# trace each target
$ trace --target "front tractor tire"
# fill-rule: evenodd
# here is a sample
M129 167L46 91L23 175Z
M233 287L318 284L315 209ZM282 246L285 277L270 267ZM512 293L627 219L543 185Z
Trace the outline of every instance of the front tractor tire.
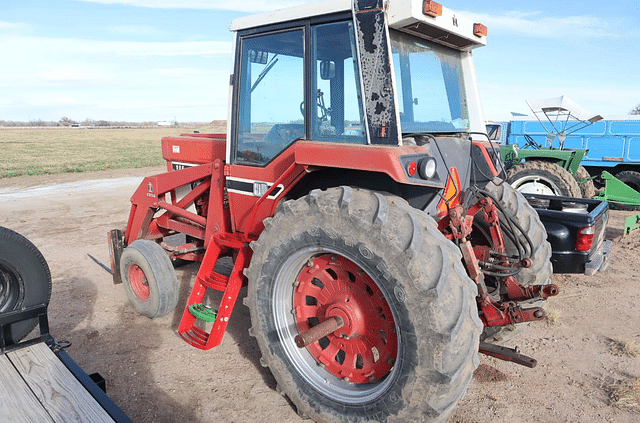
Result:
M262 363L269 367L278 383L278 389L289 397L300 413L318 422L411 421L443 422L452 412L458 400L464 395L478 362L478 347L482 326L476 306L477 287L468 277L462 264L460 251L438 231L435 221L423 212L412 208L402 198L348 187L339 187L323 191L315 190L305 197L284 203L273 218L265 220L265 230L252 246L254 252L247 274L249 281L247 304L250 309L252 330L262 353ZM297 346L293 337L333 317L340 316L345 325L303 348Z
M507 176L507 181L517 190L524 193L572 197L576 197L580 198L582 196L580 187L578 183L571 173L555 163L538 160L531 160L511 167L508 171Z
M179 286L173 265L165 250L155 242L147 240L136 240L123 250L120 263L121 275L127 296L134 309L144 316L152 318L165 316L174 310L177 304L179 292Z

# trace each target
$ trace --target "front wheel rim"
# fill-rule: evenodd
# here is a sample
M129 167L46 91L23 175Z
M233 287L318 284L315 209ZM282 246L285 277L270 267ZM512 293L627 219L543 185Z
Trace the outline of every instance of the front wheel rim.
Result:
M148 281L143 270L136 264L132 264L128 269L129 283L134 294L139 300L144 302L148 300L150 295L150 290L149 286Z
M394 315L385 296L368 273L354 263L346 254L326 248L309 247L292 254L283 264L276 276L273 299L273 315L277 331L286 356L301 377L324 397L350 404L370 402L381 396L389 387L398 371L395 360L402 350ZM340 316L345 322L345 326L303 349L299 349L294 342L294 336L333 316Z

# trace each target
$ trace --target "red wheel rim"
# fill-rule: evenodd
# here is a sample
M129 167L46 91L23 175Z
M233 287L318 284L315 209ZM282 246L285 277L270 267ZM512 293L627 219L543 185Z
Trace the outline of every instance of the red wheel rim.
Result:
M142 301L148 301L150 293L148 282L144 273L142 269L136 264L132 264L128 270L129 278L129 283L136 297Z
M397 336L393 316L385 297L371 277L350 260L338 255L328 254L314 258L300 273L297 280L298 284L293 295L293 302L298 330L302 333L333 316L340 316L344 322L344 326L307 347L308 351L324 369L340 379L355 383L366 383L378 380L385 376L394 365L397 354Z

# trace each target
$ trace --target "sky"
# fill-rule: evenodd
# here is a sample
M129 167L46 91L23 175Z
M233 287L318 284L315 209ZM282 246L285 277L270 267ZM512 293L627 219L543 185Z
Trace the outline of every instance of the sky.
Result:
M309 1L301 0L0 0L0 120L27 121L32 120L57 121L64 117L79 121L85 120L206 122L227 117L228 87L231 64L232 34L228 29L232 18ZM566 95L587 109L606 116L624 115L640 103L640 0L619 0L608 4L599 0L476 1L462 0L441 0L442 5L488 26L488 46L473 51L485 118L489 120L509 120L510 112L529 113L526 101Z

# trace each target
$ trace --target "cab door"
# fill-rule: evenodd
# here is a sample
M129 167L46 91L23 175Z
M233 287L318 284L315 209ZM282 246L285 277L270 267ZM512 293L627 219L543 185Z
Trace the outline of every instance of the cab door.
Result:
M262 230L261 221L272 214L275 207L291 186L304 175L304 168L295 164L295 141L302 140L359 143L366 143L359 92L357 63L354 59L353 29L351 19L314 25L308 22L267 32L238 34L236 68L234 79L234 99L231 130L231 146L226 184L234 231L258 233ZM277 186L264 198L260 199L277 181ZM251 217L259 200L258 208L253 219Z

